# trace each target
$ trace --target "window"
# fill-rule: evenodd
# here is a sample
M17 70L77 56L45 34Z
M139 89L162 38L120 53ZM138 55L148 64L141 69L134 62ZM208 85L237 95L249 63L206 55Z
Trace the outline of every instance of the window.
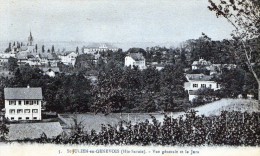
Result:
M29 105L29 101L27 101L29 100L25 101L25 105Z
M211 85L210 83L209 88L212 88L212 84Z
M201 88L206 88L206 84L201 84Z
M14 114L15 113L15 109L10 109L9 112L10 114Z
M16 101L14 100L10 100L9 103L9 105L16 105Z
M32 109L33 114L34 113L38 113L38 110L36 109Z
M198 84L193 84L193 88L198 88Z
M25 105L38 105L38 101L36 100L26 100L25 103Z
M25 108L24 113L30 113L30 109L26 109Z
M26 120L29 120L29 117L26 117Z
M19 113L23 113L23 110L21 109L17 109L17 111L18 115Z
M21 101L18 101L18 105L21 105Z
M11 120L14 120L14 117L11 117Z
M38 105L38 100L33 100L33 104L36 105Z
M22 117L18 117L18 120L22 120Z
M38 119L36 118L38 117L33 117L34 120Z

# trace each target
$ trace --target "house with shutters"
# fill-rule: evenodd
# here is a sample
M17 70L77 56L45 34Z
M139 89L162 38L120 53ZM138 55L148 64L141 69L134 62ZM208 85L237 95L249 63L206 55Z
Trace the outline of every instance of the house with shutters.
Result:
M42 95L42 88L30 88L29 86L26 88L4 88L5 108L5 118L12 121L23 120L41 120L41 113L43 96Z
M79 54L73 51L69 51L62 54L59 54L58 56L63 64L68 65L74 66L76 62L76 59L78 55Z
M192 64L192 70L204 69L209 70L210 70L210 68L212 64L210 61L207 61L201 58L202 59L197 60L199 61L194 61Z
M146 69L145 59L143 55L141 54L143 53L129 53L125 58L125 66L128 66L126 67L130 66L132 68L135 66L139 68L141 70Z
M189 101L194 101L192 100L198 97L197 92L199 89L203 89L208 88L214 90L214 91L220 89L220 85L216 82L212 80L213 76L206 75L202 74L186 74L186 78L188 82L185 82L184 84L184 88L187 92L188 90L189 97Z

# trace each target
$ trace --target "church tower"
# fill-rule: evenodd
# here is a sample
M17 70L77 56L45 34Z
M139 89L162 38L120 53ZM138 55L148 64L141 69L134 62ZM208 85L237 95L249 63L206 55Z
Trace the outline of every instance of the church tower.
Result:
M33 45L33 38L30 30L30 36L28 38L28 45L31 46Z

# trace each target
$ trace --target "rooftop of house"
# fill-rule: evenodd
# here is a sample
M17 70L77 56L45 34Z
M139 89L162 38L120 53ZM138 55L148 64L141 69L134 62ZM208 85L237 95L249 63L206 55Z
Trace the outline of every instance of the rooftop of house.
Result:
M52 60L59 59L57 55L58 54L53 53L43 52L29 52L23 51L25 52L20 52L16 54L16 58L19 60L22 59L33 58L38 57L44 59Z
M38 87L39 88L32 88L28 87L26 88L4 88L4 96L6 100L15 100L24 99L31 100L35 99L39 100L43 99L42 92L42 88Z
M142 54L143 53L131 53L127 55L129 56L136 61L140 61L145 59L144 58Z
M42 135L45 134L47 138L51 138L56 137L62 133L63 132L62 127L59 122L47 122L45 123L26 123L14 124L10 124L9 127L8 140L19 140L30 139L34 139L41 138Z
M186 74L186 78L187 78L189 82L189 80L198 81L212 81L210 80L214 77L212 76L201 74Z
M199 61L194 61L192 64L193 66L198 65L211 65L211 62L209 61L207 61L203 59L199 59Z
M22 51L27 51L28 47L26 46L21 46L20 49Z
M7 58L7 59L11 57L15 57L15 54L7 53L0 53L0 58Z

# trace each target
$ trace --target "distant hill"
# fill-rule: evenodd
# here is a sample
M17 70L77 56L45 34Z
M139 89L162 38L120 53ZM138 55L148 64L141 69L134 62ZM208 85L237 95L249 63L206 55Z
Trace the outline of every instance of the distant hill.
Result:
M39 49L41 48L43 44L45 45L45 49L46 51L49 47L50 50L53 44L57 52L59 48L61 52L62 51L64 47L66 51L71 51L76 50L77 45L78 46L80 51L82 47L85 46L89 45L91 42L71 41L72 42L66 41L60 41L62 42L54 41L37 41L39 42L34 42L37 43ZM150 42L113 42L109 44L111 44L119 48L123 49L123 51L127 51L130 48L134 47L146 49L146 47L161 46L165 46L166 48L175 47L179 45L179 42L166 42L162 43ZM8 47L9 41L0 41L0 52L4 52L4 50ZM28 42L26 41L19 41L22 42L25 44ZM13 41L10 42L13 44Z

